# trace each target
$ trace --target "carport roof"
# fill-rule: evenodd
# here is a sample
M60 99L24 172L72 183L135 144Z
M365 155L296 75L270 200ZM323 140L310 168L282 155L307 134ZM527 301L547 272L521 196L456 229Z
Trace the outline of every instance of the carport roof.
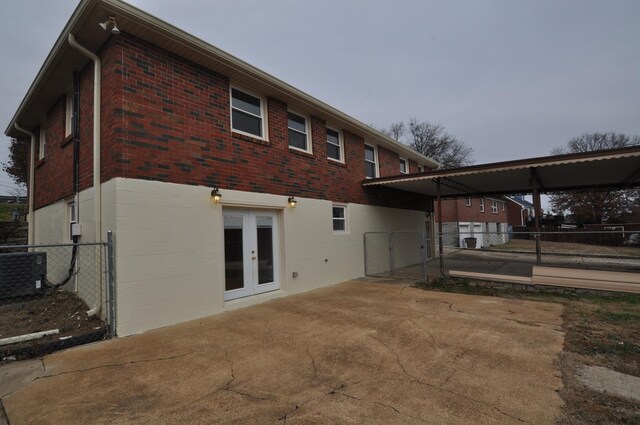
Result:
M441 183L441 197L452 198L479 195L502 195L531 193L536 178L541 192L545 193L576 190L599 190L629 188L640 186L640 145L625 148L573 154L559 155L485 164L457 168L366 180L362 186L382 186L425 195L436 196L438 178Z

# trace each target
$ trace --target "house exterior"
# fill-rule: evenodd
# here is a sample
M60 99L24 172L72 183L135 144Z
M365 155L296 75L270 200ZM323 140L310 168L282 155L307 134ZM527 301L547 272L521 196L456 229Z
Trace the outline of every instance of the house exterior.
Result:
M442 200L442 212L443 246L480 249L486 246L502 244L508 241L508 234L507 223L508 217L505 198L501 198L479 197L481 198L468 197L456 199ZM436 223L441 219L436 213ZM467 238L475 238L475 244L471 241Z
M517 227L525 227L534 220L534 212L535 212L533 204L525 199L524 196L519 195L509 196L505 198L507 202L508 223L512 228Z
M232 56L119 0L83 0L71 17L6 130L6 135L31 140L29 216L31 244L105 240L107 230L115 234L117 334L128 335L355 278L364 275L363 233L372 231L423 230L432 225L426 218L434 205L430 197L384 188L362 188L365 179L435 168L437 163L347 115ZM98 300L97 310L105 310Z

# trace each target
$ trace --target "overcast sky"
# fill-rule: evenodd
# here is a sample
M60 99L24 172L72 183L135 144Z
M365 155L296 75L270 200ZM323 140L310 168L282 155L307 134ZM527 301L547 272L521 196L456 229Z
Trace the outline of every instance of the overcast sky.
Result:
M328 0L316 1L288 0L130 0L132 4L216 46L363 121L378 126L413 117L443 124L448 131L473 147L475 163L481 163L547 155L555 147L564 145L570 138L588 132L615 131L640 135L640 0L548 0L522 1ZM25 0L0 2L0 56L3 62L0 72L0 122L4 130L77 3L77 0ZM9 140L3 136L0 140L0 161L6 161ZM0 195L12 185L9 177L0 172Z

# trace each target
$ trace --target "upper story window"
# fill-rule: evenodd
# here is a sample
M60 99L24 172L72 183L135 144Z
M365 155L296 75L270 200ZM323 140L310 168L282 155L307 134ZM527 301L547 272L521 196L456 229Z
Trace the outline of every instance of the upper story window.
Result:
M493 214L497 214L498 212L498 202L495 200L491 200L491 213Z
M39 128L39 134L38 155L38 159L44 159L46 155L46 133L45 128L42 124Z
M501 208L504 213L505 210L505 203L503 202L501 202Z
M465 206L470 207L472 206L472 202L471 197L467 197L466 199L465 197Z
M232 87L231 92L231 120L232 130L263 139L265 138L264 123L264 103L262 99Z
M343 148L342 139L340 131L327 127L326 131L327 145L327 154L328 158L340 162L344 162L343 155Z
M71 136L72 132L73 122L73 96L72 92L68 92L65 97L65 138Z
M418 170L420 173L424 172L424 166L422 165L418 165Z
M399 161L400 167L400 173L403 174L408 174L409 172L409 167L408 162L406 159L402 158L401 157Z
M480 212L485 212L484 198L481 198L480 201Z
M377 158L377 154L375 146L370 146L372 145L365 144L364 149L365 147L365 172L366 178L376 178L378 175Z
M308 121L304 116L288 111L288 129L289 147L305 151L310 152L309 134Z

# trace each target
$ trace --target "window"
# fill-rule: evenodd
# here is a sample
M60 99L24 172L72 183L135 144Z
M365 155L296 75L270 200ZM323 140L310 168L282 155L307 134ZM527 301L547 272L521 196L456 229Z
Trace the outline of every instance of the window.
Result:
M310 152L310 145L308 141L308 130L307 119L303 116L294 113L289 111L288 114L288 129L289 147Z
M264 138L264 112L263 101L259 98L234 88L231 88L231 114L232 130L260 138Z
M343 155L342 140L341 136L340 131L327 127L326 131L327 135L327 154L328 158L340 162L344 162L342 157Z
M408 162L406 159L402 158L400 158L400 173L403 174L408 174L409 172L409 167Z
M66 230L68 233L69 240L73 240L73 225L77 223L76 211L76 207L75 200L71 199L66 201L66 216L67 220L66 221L68 226Z
M44 126L40 126L39 129L39 136L38 155L38 159L44 159L46 155L46 134Z
M373 146L365 144L365 172L366 178L375 178L378 176L377 167L377 157L376 148Z
M480 212L485 212L484 198L481 198L480 201Z
M498 212L498 204L496 200L491 200L491 213L493 214L497 214Z
M346 211L347 207L344 205L337 205L335 203L332 207L332 211L333 231L342 233L347 231L346 215Z
M505 203L503 202L501 202L501 208L504 213L505 210Z
M65 137L69 137L72 133L73 121L73 97L72 92L66 93L65 102Z
M424 166L422 165L418 165L418 170L420 173L424 172Z
M472 206L472 202L471 197L467 197L466 199L465 197L465 206L470 207Z

